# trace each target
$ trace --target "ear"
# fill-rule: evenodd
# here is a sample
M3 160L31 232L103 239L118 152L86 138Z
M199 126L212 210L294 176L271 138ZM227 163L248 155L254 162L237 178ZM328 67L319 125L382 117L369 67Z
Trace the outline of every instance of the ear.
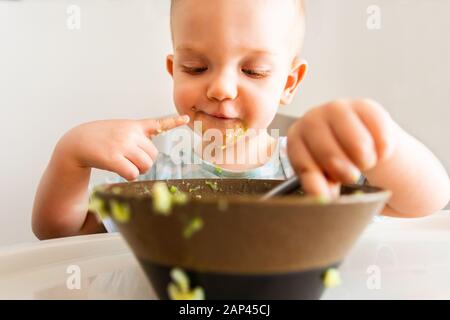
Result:
M294 60L291 71L286 82L280 102L281 105L288 105L292 102L300 83L303 79L307 72L308 67L307 62L296 57Z
M173 70L174 60L174 56L172 55L168 55L166 59L166 68L169 74L173 77Z

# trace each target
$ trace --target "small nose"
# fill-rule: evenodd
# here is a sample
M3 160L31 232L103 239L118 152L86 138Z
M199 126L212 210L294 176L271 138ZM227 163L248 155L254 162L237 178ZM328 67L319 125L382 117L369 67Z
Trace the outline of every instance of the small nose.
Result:
M237 97L238 93L237 85L236 80L230 72L225 71L218 72L212 79L208 87L207 94L208 99L213 100L221 101L228 100L233 100Z

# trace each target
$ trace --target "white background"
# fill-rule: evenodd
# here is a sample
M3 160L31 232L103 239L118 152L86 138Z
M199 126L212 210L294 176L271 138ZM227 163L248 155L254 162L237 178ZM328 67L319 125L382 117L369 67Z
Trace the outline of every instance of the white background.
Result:
M0 171L1 177L0 246L36 240L31 231L31 209L37 185L59 137L70 128L80 123L97 119L158 117L175 112L171 96L171 80L165 71L165 55L171 51L169 24L169 0L32 0L14 1L0 0L0 146L1 150ZM292 105L281 109L282 113L299 116L311 107L335 98L352 97L371 97L381 102L401 126L424 143L441 159L448 171L450 167L450 82L447 78L450 74L450 0L308 0L307 4L308 26L304 55L310 65L310 71L300 93ZM371 5L378 5L382 11L381 30L367 30L366 23L368 16L366 10ZM73 3L81 8L81 30L67 29L67 7Z

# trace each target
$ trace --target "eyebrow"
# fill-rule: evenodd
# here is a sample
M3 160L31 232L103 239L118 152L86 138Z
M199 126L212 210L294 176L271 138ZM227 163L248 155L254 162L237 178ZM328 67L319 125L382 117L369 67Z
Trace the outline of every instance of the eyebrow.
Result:
M175 50L178 51L198 51L193 48L188 46L182 45L181 46L177 46Z

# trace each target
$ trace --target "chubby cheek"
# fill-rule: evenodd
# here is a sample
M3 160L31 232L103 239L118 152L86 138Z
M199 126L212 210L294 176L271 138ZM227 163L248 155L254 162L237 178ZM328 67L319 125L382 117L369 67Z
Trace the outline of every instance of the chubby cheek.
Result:
M247 111L247 115L245 121L247 127L257 129L266 129L271 123L277 111L277 106L273 104L270 104L266 101L260 101L260 103L256 105L252 105Z
M272 87L272 89L266 88L266 90L259 90L256 92L254 92L250 95L246 95L246 101L245 120L246 124L249 128L260 129L265 129L270 125L278 110L280 98L279 92Z
M179 114L184 115L189 115L191 119L189 126L193 127L193 121L195 113L192 109L198 102L200 97L199 96L202 91L200 87L193 82L185 81L175 81L174 86L174 91L173 96L175 105L177 110Z

